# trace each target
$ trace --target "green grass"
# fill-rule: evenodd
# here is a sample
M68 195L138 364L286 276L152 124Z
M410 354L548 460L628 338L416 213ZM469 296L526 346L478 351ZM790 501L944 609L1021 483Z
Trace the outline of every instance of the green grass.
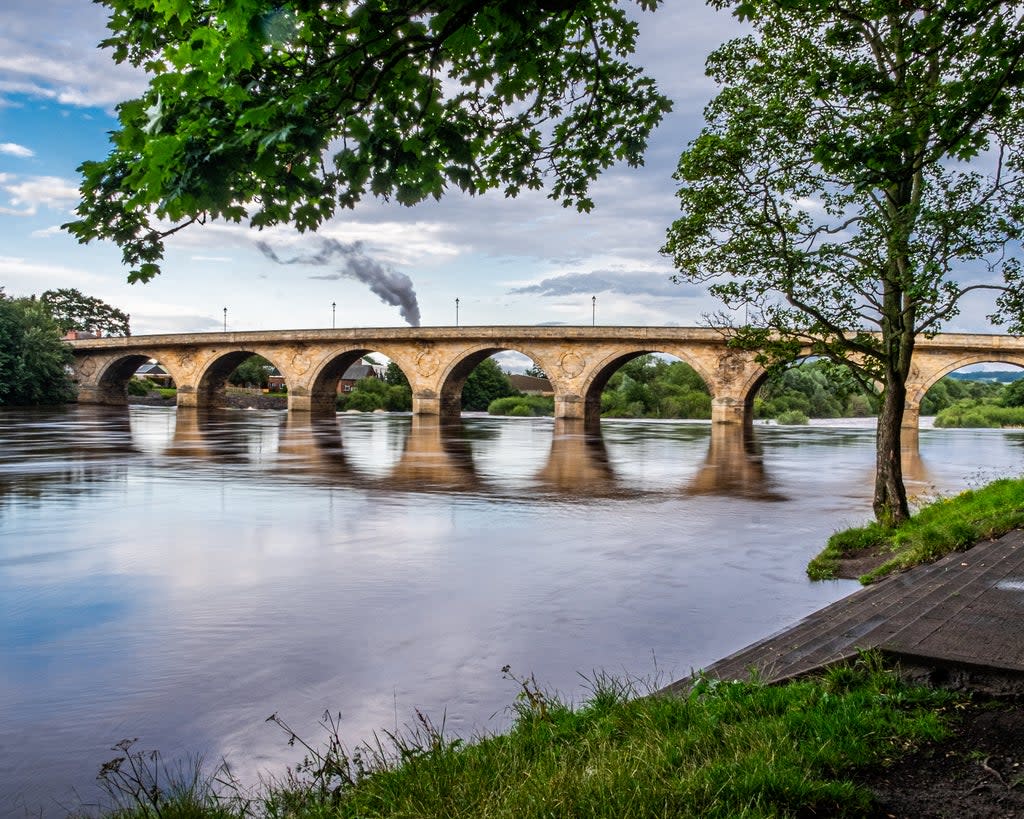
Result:
M908 522L894 529L888 529L875 522L862 527L838 532L830 538L824 550L811 560L806 571L812 579L830 579L836 576L840 559L871 550L882 552L885 560L880 566L859 578L865 585L888 574L933 561L953 551L968 549L978 541L996 538L1024 524L1024 479L1000 479L978 490L967 490L954 497L941 499L921 508Z
M120 799L118 817L287 817L291 818L442 817L449 819L551 819L558 817L731 817L862 816L870 809L871 794L850 781L856 771L881 764L926 741L941 738L956 700L948 693L907 686L868 655L853 666L834 669L819 679L770 688L761 684L700 681L688 697L650 696L636 699L630 686L602 677L595 680L589 701L574 708L538 690L532 679L521 680L514 724L506 735L484 737L470 743L447 737L422 716L413 731L348 753L337 737L337 721L327 720L328 741L318 749L289 734L307 752L305 760L280 781L265 781L258 793L217 795L217 787L183 783L188 809L170 810L176 798L170 791L155 807L144 791L140 799L135 782L153 780L149 774L128 779L128 799Z

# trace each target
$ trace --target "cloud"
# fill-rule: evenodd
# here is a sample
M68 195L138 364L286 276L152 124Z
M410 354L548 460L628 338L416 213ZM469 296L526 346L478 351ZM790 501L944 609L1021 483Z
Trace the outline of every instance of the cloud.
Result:
M30 149L17 143L0 143L0 154L5 154L21 158L30 158L36 154Z
M127 64L115 65L109 51L95 47L109 34L105 28L106 11L97 5L76 0L48 0L44 4L34 0L4 0L3 28L0 32L0 97L17 94L79 107L95 106L110 109L119 101L137 96L146 85L145 73ZM60 26L55 29L53 20L60 20Z
M585 273L569 273L547 278L537 283L513 288L507 293L517 295L531 294L546 297L557 297L569 295L611 293L652 296L660 298L686 298L701 294L701 289L673 284L667 272L659 271L638 271L602 270Z
M0 187L8 194L11 205L21 210L16 210L0 208L0 212L16 215L35 215L41 207L56 209L67 209L79 201L80 194L76 183L55 176L37 176L35 177L11 177L0 179ZM23 181L11 182L10 179L20 179Z
M8 295L27 295L47 289L66 287L94 286L103 281L103 277L95 273L58 264L42 263L19 257L0 256L0 280L4 285Z
M327 280L354 279L364 284L385 303L399 307L400 314L413 327L420 326L420 309L411 279L405 274L397 271L366 255L361 242L345 244L332 239L320 238L320 250L283 259L264 241L256 241L256 246L269 259L282 265L301 264L321 267L331 265L339 265L336 272L324 275L310 276L311 279Z

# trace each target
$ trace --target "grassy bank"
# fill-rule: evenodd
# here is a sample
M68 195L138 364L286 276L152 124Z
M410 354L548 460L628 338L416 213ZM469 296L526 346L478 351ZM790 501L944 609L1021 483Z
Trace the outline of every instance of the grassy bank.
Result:
M888 529L875 522L862 527L838 532L830 538L824 550L809 563L807 573L813 579L830 579L838 576L843 561L867 555L875 555L881 564L860 577L862 583L867 584L888 574L933 561L953 551L966 549L981 540L991 539L1024 525L1024 479L1000 479L978 490L968 490L954 497L941 499L920 509L907 523L894 529Z
M321 747L307 746L306 760L281 781L264 783L257 794L224 786L224 771L203 780L193 775L155 795L149 786L157 765L149 755L127 753L107 770L106 780L120 817L361 817L544 818L557 817L695 817L862 816L870 809L871 794L850 781L856 773L884 763L929 740L941 738L955 702L952 694L908 686L867 656L854 667L833 669L819 679L770 688L754 683L699 683L689 697L634 697L630 687L613 680L597 679L588 702L573 708L539 691L532 679L521 680L514 724L508 733L467 743L446 737L423 717L412 733L348 753L328 720L328 739Z

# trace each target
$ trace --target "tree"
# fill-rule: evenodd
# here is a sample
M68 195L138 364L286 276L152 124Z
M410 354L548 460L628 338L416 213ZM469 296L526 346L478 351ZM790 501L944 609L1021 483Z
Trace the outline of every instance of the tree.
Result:
M120 310L95 297L85 295L73 287L54 290L48 290L42 293L40 300L53 317L63 334L73 330L87 331L119 336L130 336L129 316Z
M1001 402L1004 406L1011 407L1019 407L1024 406L1024 378L1010 382L1005 386L1001 398Z
M272 366L268 360L261 356L254 354L245 359L228 377L228 382L236 386L246 386L263 388L269 385L269 373L267 368Z
M1020 4L990 0L710 0L718 8L732 7L756 32L725 44L708 57L708 72L723 89L705 110L707 124L681 157L677 173L682 215L670 228L664 251L672 255L681 281L706 282L733 312L749 305L752 322L731 329L733 345L761 351L764 364L792 360L803 349L847 365L866 389L879 382L883 392L878 422L874 511L880 522L899 523L909 517L900 459L900 427L906 400L906 383L916 338L938 332L958 312L964 296L979 290L995 291L994 322L1009 321L1011 333L1021 331L1024 295L1015 243L1022 236L1022 106L1024 32Z
M468 411L487 411L490 403L496 399L518 394L511 385L507 376L493 359L487 358L482 361L470 374L463 387L462 394L462 409Z
M532 363L530 367L524 371L524 375L529 377L547 379L547 375L536 363Z
M119 124L107 159L82 163L80 219L64 226L82 242L109 238L121 247L131 282L157 275L166 237L194 224L217 218L261 227L290 222L303 231L316 229L338 209L352 207L367 193L411 205L455 187L471 194L501 186L507 196L542 187L545 175L552 177L551 198L587 211L589 182L618 160L640 165L648 135L671 105L639 68L629 64L638 28L623 8L630 0L541 0L532 4L483 0L370 0L364 3L268 3L263 0L99 0L111 10L106 41L116 60L144 68L153 75L143 97L118 105ZM631 0L645 10L655 8L660 0Z
M0 405L27 405L63 403L75 397L67 369L72 360L70 348L62 342L60 330L47 310L35 299L10 299L0 289Z
M394 386L401 386L408 387L409 383L407 377L401 367L393 361L389 361L385 371L384 381L388 384Z

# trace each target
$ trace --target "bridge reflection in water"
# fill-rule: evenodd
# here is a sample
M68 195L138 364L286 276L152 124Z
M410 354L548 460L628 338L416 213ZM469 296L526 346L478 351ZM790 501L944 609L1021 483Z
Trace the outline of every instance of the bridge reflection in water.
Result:
M160 454L172 458L195 458L228 465L261 467L265 474L385 491L467 492L481 494L511 494L509 484L479 469L473 441L500 434L500 424L532 424L538 433L550 429L551 440L545 463L516 482L515 493L558 498L636 496L639 487L628 475L617 474L601 426L574 419L535 420L475 418L448 424L434 416L387 417L349 416L312 417L299 414L267 414L179 407L174 413L173 433ZM708 447L701 464L680 464L680 483L657 493L678 492L690 495L717 495L764 500L782 500L765 468L756 429L750 425L687 425L694 436L708 435ZM356 447L366 445L376 435L399 436L404 440L389 440L381 444L395 453L392 464L382 466L379 452L370 470ZM345 442L352 424L360 425L361 437Z

